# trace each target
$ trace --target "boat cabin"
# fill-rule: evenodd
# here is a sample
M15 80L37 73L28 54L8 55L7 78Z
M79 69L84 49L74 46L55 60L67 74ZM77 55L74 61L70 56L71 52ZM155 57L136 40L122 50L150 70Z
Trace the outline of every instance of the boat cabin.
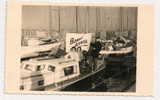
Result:
M42 87L46 86L59 83L72 78L76 77L80 75L79 66L79 62L78 64L77 60L64 58L60 58L58 59L39 59L31 61L26 61L22 62L21 67L21 84L20 88L21 90L25 89L30 90L34 90L40 88L44 88Z

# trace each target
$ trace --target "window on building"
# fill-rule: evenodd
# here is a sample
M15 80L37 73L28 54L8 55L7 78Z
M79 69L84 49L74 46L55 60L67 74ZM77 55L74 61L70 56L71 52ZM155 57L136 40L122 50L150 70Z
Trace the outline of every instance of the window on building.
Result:
M70 66L65 68L64 67L64 72L65 76L72 75L74 72L74 66Z
M38 65L37 64L36 71L42 71L44 69L45 65Z
M44 80L40 80L39 82L38 80L38 84L39 86L44 85Z
M25 70L34 71L32 69L32 65L28 64L26 64L24 68Z
M49 71L55 72L55 67L51 65L49 65L48 68Z

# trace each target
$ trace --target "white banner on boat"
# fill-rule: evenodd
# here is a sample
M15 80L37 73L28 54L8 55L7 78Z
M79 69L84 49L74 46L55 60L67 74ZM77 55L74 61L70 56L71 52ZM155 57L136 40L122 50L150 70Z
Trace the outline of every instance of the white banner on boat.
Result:
M91 38L93 33L67 33L66 36L66 52L68 52L73 49L77 51L77 52L80 51L84 50L88 51L90 46Z

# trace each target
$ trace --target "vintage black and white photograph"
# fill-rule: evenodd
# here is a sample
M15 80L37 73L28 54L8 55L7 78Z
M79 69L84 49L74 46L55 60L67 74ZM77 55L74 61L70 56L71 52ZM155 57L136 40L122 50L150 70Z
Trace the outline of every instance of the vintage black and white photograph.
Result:
M138 11L137 7L113 6L76 6L41 5L22 5L21 47L20 70L19 90L24 91L54 91L77 92L136 92L136 88L137 50L137 21Z

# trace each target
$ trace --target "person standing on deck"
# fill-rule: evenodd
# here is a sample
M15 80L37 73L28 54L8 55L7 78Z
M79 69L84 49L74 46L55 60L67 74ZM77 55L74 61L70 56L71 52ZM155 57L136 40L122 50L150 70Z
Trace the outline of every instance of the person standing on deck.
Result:
M96 37L95 41L92 42L90 46L89 53L90 56L89 57L90 61L88 62L91 64L88 64L92 67L92 71L95 71L97 68L97 62L99 54L99 53L101 50L102 46L98 38Z

